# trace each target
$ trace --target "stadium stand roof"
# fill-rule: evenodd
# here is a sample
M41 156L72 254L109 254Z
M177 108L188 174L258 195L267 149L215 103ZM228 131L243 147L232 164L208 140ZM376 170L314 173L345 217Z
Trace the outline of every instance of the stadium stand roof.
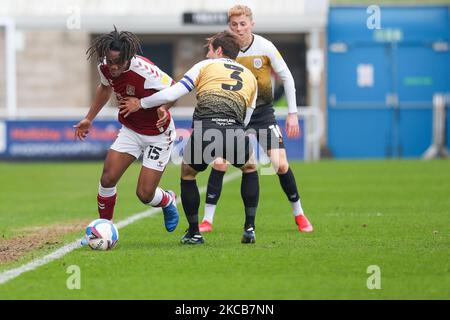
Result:
M155 33L204 33L218 30L219 24L188 25L183 22L183 14L190 12L199 13L225 14L228 8L238 3L246 4L252 8L256 20L255 31L260 32L306 32L312 29L322 29L326 25L328 10L328 0L317 0L313 1L301 0L270 0L232 1L226 0L220 1L186 0L135 0L131 2L120 0L42 0L38 1L24 0L3 0L0 9L0 16L13 16L16 22L16 26L20 29L62 29L67 28L68 19L79 18L80 31L97 32L109 31L113 23L120 28L136 32Z

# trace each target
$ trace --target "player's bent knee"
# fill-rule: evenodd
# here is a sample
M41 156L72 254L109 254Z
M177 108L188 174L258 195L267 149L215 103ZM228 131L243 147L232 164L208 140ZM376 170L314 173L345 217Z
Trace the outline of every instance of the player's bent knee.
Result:
M107 188L111 188L117 185L117 179L107 174L103 173L101 179L100 178L100 182L102 186L102 187Z
M227 169L228 165L225 160L219 160L214 162L213 167L215 170L225 172Z
M143 188L138 188L136 192L136 194L139 199L142 203L146 204L152 201L154 197L155 193L155 190L146 190Z
M287 173L289 169L289 165L288 162L281 162L278 166L278 168L276 168L277 174L283 174Z
M255 164L250 162L247 162L245 165L240 168L242 172L247 173L253 172L257 170L257 168Z
M194 180L196 177L197 173L192 167L185 163L182 163L181 170L181 178L184 180Z

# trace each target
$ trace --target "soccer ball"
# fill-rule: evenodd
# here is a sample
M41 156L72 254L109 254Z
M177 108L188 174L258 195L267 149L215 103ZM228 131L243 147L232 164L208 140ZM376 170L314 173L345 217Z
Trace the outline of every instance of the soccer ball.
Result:
M112 222L106 219L96 219L87 226L85 234L84 239L91 249L96 250L109 250L113 248L116 244L119 239L118 229Z

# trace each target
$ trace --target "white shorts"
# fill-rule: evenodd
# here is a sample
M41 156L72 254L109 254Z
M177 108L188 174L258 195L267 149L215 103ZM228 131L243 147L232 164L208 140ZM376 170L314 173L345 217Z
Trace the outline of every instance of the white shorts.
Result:
M143 166L154 170L163 171L170 159L173 143L176 138L176 132L173 120L172 118L167 130L159 135L151 136L139 134L123 125L115 141L111 146L110 149L123 153L127 153L133 156L137 159L143 154Z

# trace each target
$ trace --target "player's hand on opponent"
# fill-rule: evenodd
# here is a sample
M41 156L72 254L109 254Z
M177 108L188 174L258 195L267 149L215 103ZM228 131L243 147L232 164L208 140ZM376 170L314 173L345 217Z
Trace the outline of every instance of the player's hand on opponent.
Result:
M158 120L156 124L156 127L159 128L164 126L169 118L169 113L166 105L160 106L162 107L157 108Z
M140 99L133 97L127 97L120 100L119 110L120 108L119 114L121 114L125 118L132 113L136 112L137 111L141 108Z
M292 114L288 114L286 120L286 131L288 138L295 138L299 136L300 135L300 131L299 127L298 118L297 114L293 113Z
M88 119L86 119L86 118L82 120L77 124L73 126L75 129L75 139L78 139L82 141L85 139L89 132L90 127L92 126L92 122Z

